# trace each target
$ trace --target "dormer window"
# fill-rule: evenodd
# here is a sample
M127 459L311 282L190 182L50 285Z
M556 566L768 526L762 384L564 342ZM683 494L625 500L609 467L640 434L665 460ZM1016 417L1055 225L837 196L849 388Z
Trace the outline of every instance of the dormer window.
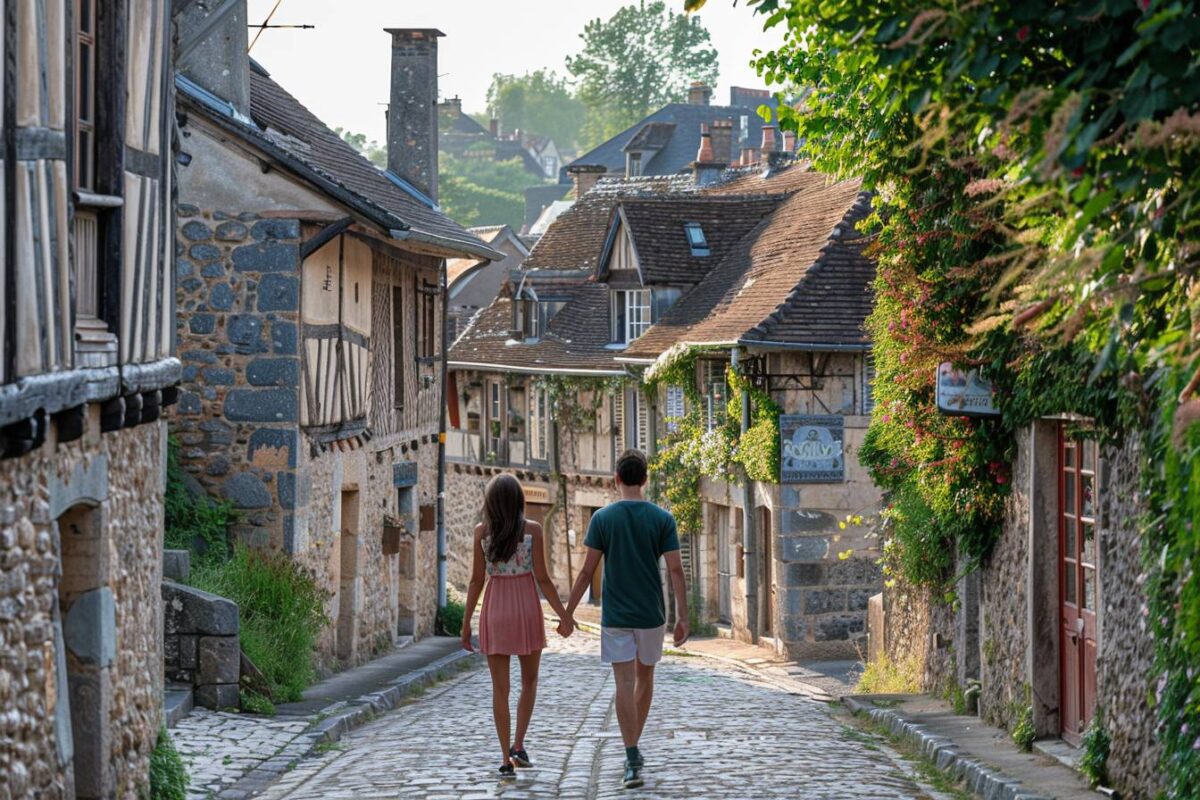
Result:
M642 175L642 152L631 152L627 154L627 177L637 177Z
M710 250L703 229L699 223L693 223L689 222L684 224L684 230L693 256L706 256L710 255Z
M523 296L514 300L514 313L513 330L514 334L525 340L537 340L540 334L540 316L537 300Z

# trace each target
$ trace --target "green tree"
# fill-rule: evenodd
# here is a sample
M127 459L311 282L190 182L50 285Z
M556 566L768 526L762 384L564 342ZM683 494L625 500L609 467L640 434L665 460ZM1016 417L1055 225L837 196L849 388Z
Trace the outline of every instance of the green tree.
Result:
M459 158L443 151L439 157L439 205L452 219L465 226L508 224L518 231L523 223L524 207L524 189L536 182L518 159L498 162L492 159L486 146L477 146Z
M971 566L986 557L1001 529L1017 430L1039 416L1070 411L1091 420L1095 436L1109 442L1141 439L1145 512L1138 524L1158 682L1154 700L1169 798L1193 797L1200 773L1200 687L1192 673L1200 655L1200 491L1200 223L1200 25L1196 3L1177 0L1092 0L1083 4L1034 0L965 5L951 0L751 0L752 7L786 34L782 46L756 61L768 83L813 87L802 112L781 107L782 124L797 131L816 167L840 175L860 175L876 193L877 307L870 321L877 372L876 409L860 455L893 502L885 562L899 577L944 587L949 569L914 576L914 566L963 552ZM987 422L943 417L934 408L934 373L941 360L988 369L1003 415Z
M541 69L520 76L495 73L487 94L488 112L499 120L504 131L518 130L548 136L562 149L574 147L578 140L586 109L581 101L576 98L566 79L551 70Z
M386 147L382 146L375 140L368 141L366 135L361 133L356 133L337 127L333 131L359 152L370 160L373 164L382 169L387 169L387 152Z
M709 34L697 17L669 10L661 0L648 3L643 0L637 5L623 6L609 20L595 19L587 23L582 34L583 50L566 60L567 69L578 82L578 97L587 108L581 145L591 146L614 135L663 105L684 100L689 82L696 80L713 86L718 78L717 51L711 47Z

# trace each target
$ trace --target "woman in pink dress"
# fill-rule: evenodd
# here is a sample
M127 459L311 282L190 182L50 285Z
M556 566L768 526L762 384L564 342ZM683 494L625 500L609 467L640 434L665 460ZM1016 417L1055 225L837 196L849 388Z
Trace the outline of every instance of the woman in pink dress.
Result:
M524 494L518 481L510 475L499 474L490 481L485 491L483 521L474 530L472 575L467 595L462 632L462 646L473 652L471 622L481 591L486 587L480 619L479 644L487 658L493 686L493 716L502 751L501 777L511 777L515 767L533 766L523 744L535 703L541 651L546 645L544 621L538 595L538 587L560 619L558 631L564 638L574 630L546 568L541 525L524 519ZM517 706L517 722L514 740L510 741L509 685L511 657L515 655L520 660L521 688Z

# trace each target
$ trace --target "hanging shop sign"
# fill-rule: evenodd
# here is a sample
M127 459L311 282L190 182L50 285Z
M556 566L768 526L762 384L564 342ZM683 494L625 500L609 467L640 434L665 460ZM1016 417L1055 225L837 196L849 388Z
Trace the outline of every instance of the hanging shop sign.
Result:
M955 369L950 362L944 362L938 366L936 385L938 410L944 414L958 416L998 416L1000 413L995 404L994 390L990 381L983 377L978 368L965 371Z
M831 415L780 415L779 422L781 441L781 484L810 483L835 483L845 481L844 436L843 417Z

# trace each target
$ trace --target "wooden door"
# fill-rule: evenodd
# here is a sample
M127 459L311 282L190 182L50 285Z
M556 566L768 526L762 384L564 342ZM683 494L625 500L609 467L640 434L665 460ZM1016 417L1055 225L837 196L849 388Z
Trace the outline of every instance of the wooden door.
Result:
M1078 746L1082 733L1095 713L1097 644L1096 611L1098 600L1097 546L1095 517L1097 505L1096 488L1097 447L1095 442L1068 436L1065 424L1059 430L1059 571L1061 632L1060 683L1062 737L1069 742Z

